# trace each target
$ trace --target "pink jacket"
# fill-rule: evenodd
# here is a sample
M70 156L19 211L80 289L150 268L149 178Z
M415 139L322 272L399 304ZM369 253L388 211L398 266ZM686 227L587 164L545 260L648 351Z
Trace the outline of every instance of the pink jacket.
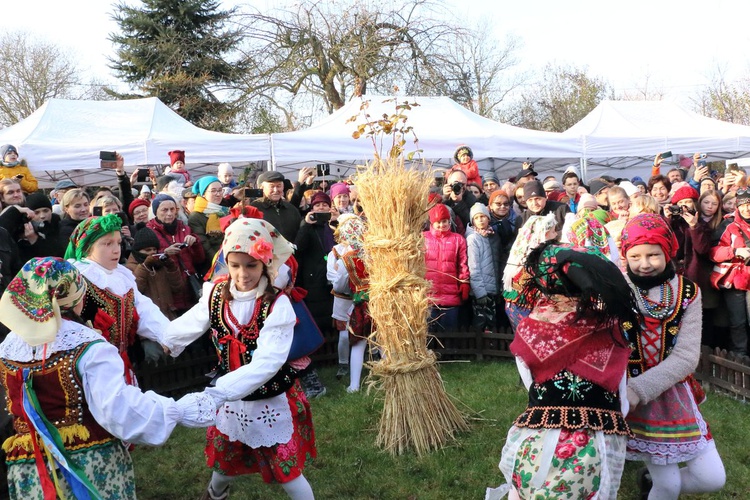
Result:
M436 305L449 307L461 305L462 301L460 288L461 282L468 283L469 273L467 258L467 247L465 239L461 235L449 231L439 232L432 229L424 232L425 246L426 279L431 282L430 298Z
M734 221L727 226L722 235L718 244L711 249L709 253L710 259L715 262L725 262L734 259L734 249L748 247L745 242L746 238L750 242L750 225L741 218L736 211ZM744 266L734 274L732 278L732 288L740 290L750 290L750 266Z

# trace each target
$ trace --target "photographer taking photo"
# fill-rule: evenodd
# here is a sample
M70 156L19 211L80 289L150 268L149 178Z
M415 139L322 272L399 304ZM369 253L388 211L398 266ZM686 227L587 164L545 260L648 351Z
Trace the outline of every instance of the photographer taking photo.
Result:
M464 228L469 226L470 220L470 209L477 201L476 196L466 189L468 178L462 170L454 169L447 172L446 177L446 181L442 188L443 198L443 204L451 208L455 214L460 218L463 224Z

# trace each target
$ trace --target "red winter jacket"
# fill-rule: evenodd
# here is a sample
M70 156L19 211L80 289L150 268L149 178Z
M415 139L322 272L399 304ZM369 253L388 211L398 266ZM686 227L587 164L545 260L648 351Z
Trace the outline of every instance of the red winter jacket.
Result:
M727 226L720 239L719 243L710 250L709 255L714 262L725 262L734 259L734 249L746 247L745 239L750 240L750 225L741 218L738 211L736 211L734 221ZM742 269L734 274L732 280L732 288L740 290L750 290L750 266L744 266Z
M460 235L449 231L439 232L432 228L424 232L425 244L426 279L431 282L432 286L429 295L432 302L437 305L445 307L459 306L462 302L460 286L462 282L468 284L469 272L467 258L467 247L465 239Z
M475 183L482 187L482 180L479 174L478 163L473 159L466 163L462 163L454 164L451 170L461 170L466 174L468 183Z

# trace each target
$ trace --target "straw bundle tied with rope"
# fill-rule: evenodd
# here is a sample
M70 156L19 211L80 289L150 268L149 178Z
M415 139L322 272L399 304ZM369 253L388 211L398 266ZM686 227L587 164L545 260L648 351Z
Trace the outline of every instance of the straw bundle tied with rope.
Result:
M384 392L384 405L376 444L395 455L412 449L419 455L442 447L455 437L456 432L468 429L466 418L455 406L445 391L442 380L438 372L434 353L427 349L427 322L429 307L427 292L429 284L425 279L422 227L427 218L428 194L431 175L428 168L410 168L405 165L403 157L376 159L361 170L356 178L361 203L368 221L368 229L364 239L365 261L369 277L369 310L374 326L372 342L381 348L382 360L370 364L373 385Z

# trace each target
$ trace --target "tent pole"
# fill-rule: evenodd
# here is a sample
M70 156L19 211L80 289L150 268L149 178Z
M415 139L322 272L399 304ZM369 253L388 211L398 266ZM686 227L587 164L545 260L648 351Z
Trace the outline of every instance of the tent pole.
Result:
M273 138L273 134L266 134L268 135L269 143L270 161L271 159L270 170L273 171L277 170L277 169L274 146Z

